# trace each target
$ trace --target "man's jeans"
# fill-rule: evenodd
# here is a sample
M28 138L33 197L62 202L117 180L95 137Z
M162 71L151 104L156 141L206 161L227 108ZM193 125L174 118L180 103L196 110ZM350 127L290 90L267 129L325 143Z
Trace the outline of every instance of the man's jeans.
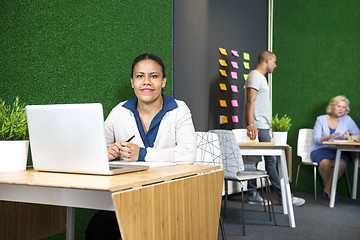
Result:
M276 192L279 197L281 197L281 189L280 180L276 167L276 157L274 156L264 156L265 162L265 168L268 174L273 188ZM259 142L271 142L270 133L269 134L269 129L258 129L258 134ZM249 180L248 183L248 191L250 194L255 192L256 190L256 180Z

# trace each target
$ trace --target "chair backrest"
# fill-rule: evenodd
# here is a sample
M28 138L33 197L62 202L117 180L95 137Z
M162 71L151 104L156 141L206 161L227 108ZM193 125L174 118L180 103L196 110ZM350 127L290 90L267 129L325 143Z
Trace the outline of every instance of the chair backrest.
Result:
M234 134L231 130L212 130L208 132L210 132L215 133L218 137L220 142L220 146L223 164L223 168L225 171L225 179L233 180L237 181L236 174L236 173L240 171L244 171L244 166L242 156L236 138Z
M313 137L313 129L308 129L304 128L299 130L297 146L297 156L301 157L302 162L312 162L311 158L310 160L310 155L313 145L314 142Z
M237 142L247 142L251 139L247 136L247 129L232 129L233 132L236 138ZM258 137L253 141L258 142L259 142Z
M220 165L222 169L223 167L222 160L221 156L220 145L218 137L215 133L205 132L196 132L197 140L197 154L196 159L194 164L213 165Z

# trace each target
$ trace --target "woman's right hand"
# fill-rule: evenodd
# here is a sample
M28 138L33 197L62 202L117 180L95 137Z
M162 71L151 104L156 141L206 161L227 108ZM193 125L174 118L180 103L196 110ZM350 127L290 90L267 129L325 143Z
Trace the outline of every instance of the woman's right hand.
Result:
M113 160L118 157L120 157L120 151L121 153L120 148L121 146L119 142L115 142L115 143L109 146L107 150L108 155L108 159L109 161Z
M341 134L337 132L336 132L330 135L329 136L329 140L337 137Z

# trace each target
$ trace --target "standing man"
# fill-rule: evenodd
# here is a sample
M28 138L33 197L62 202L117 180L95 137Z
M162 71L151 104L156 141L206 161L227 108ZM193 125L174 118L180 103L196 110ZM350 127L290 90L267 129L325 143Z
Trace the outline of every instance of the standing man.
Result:
M269 124L271 121L272 116L271 111L271 106L269 92L269 88L265 74L273 72L276 67L276 58L275 54L269 51L262 51L258 58L258 64L255 70L251 71L246 82L246 92L247 96L246 109L246 114L248 123L247 130L247 134L251 140L255 140L257 136L260 142L271 142L269 130ZM281 192L280 179L276 167L276 156L265 156L265 166L266 170L269 175L272 185L280 200L281 198ZM263 204L263 199L257 191L256 188L256 180L248 181L248 198L247 200L249 204ZM294 206L300 206L305 203L305 199L294 197L293 195L292 200Z

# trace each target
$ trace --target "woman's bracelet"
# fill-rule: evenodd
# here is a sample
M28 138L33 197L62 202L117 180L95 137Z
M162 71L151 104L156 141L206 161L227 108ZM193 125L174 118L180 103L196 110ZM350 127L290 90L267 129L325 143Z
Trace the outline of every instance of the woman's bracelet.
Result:
M254 125L248 125L247 128L252 127L254 127Z

